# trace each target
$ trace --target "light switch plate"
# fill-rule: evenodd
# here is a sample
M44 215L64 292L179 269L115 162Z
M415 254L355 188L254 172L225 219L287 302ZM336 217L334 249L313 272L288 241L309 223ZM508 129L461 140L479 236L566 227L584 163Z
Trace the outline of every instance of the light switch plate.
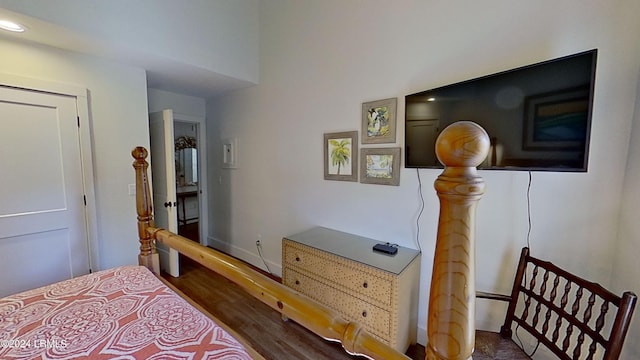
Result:
M223 155L222 162L222 168L235 169L238 167L238 152L237 145L238 147L238 142L237 138L231 138L229 139L224 139L222 142L222 151Z

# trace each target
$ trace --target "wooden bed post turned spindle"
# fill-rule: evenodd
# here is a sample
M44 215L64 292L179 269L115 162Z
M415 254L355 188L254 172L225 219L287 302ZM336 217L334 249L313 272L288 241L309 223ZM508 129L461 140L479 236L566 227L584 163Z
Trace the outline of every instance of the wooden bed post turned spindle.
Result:
M151 236L147 230L150 227L154 227L152 211L152 205L147 170L149 165L146 159L148 155L148 151L143 147L137 147L132 150L132 155L135 160L133 164L136 176L136 202L138 226L138 231L140 244L139 265L145 266L156 274L160 275L159 257Z
M487 156L490 146L489 137L482 127L470 121L461 121L450 125L442 131L436 142L436 154L439 160L445 167L443 172L434 183L440 202L440 212L429 300L426 359L431 360L470 360L474 349L475 333L475 214L477 203L484 193L485 187L484 181L477 173L476 167L482 163Z

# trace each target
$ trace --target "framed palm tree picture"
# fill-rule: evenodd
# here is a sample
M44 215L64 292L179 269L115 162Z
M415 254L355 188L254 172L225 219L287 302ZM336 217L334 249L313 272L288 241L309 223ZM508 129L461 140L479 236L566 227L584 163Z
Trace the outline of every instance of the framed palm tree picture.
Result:
M361 170L360 168L361 177L360 182L363 183L399 186L400 174L401 148L363 148L361 151Z
M358 131L343 132L329 133L324 134L324 180L358 181L358 169L357 165L358 157Z

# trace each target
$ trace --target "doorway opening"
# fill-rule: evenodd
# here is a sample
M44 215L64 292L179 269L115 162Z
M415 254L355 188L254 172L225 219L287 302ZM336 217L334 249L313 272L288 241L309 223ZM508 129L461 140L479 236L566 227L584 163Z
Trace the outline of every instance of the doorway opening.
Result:
M153 203L159 205L154 207L154 221L157 226L182 235L206 246L208 238L207 210L206 127L205 118L175 113L170 108L159 112L149 113L149 127L151 151L151 169L153 185ZM176 250L157 244L160 260L161 269L175 277L179 277L179 258ZM179 222L182 226L182 231L179 231Z
M198 123L187 122L174 119L175 155L176 188L177 208L178 234L200 243L200 233L201 220L200 207L202 182L200 180L200 168L199 153L202 152L199 145L201 136Z

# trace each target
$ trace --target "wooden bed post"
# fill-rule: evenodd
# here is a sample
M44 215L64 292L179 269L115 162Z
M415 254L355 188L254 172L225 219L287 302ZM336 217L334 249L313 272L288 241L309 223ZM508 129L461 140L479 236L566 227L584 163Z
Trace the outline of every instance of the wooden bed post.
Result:
M483 179L478 176L476 167L486 158L490 147L490 141L486 132L478 125L469 121L461 121L450 125L442 131L436 142L436 155L445 168L434 184L440 201L440 211L429 301L426 359L470 360L474 349L475 335L475 213L477 202L484 193L485 185Z
M149 165L146 159L148 155L148 151L142 147L135 147L131 153L135 160L133 164L136 175L136 202L138 226L138 230L140 245L139 264L146 267L156 274L160 275L159 257L152 238L146 228L154 227L152 211L152 205L147 170Z

